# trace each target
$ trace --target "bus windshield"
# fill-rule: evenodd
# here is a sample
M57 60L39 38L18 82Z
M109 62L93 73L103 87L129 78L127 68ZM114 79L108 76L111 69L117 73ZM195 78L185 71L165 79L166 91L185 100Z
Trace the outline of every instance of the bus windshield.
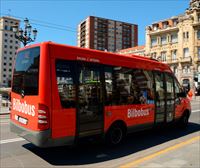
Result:
M22 51L17 54L16 61L13 73L13 77L12 90L13 92L21 94L22 96L29 95L38 95L38 87L39 69L40 51L40 47L37 47L33 48L25 50Z

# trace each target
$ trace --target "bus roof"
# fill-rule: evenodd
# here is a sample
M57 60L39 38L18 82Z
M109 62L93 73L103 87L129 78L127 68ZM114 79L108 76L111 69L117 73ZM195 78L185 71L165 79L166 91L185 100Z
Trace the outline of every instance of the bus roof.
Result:
M83 48L74 46L70 46L65 44L60 44L49 41L50 42L44 42L27 46L18 50L19 51L30 48L37 47L35 46L49 45L56 48L65 47L69 53L71 50L71 53L80 54L80 56L88 55L92 55L92 58L101 60L100 63L103 64L115 65L114 61L122 61L127 62L127 65L128 67L135 63L140 64L139 68L140 67L146 69L157 70L172 73L172 72L169 66L166 64L150 58L144 57L146 56L130 55L126 55L120 54L104 51L97 50L93 49Z

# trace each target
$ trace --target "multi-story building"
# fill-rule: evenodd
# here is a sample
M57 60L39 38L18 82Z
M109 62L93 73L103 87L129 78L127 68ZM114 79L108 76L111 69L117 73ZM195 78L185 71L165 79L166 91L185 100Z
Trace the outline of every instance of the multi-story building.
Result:
M137 46L135 47L130 48L119 50L118 53L121 54L132 55L136 55L145 56L145 46Z
M94 49L105 51L115 52L115 51L127 48L133 47L138 45L138 26L134 24L126 23L124 22L107 19L93 16L89 16L86 20L82 21L78 26L78 46L81 47L89 48Z
M15 25L19 25L20 21L20 20L11 17L7 17L7 16L5 17L1 17L0 20L0 87L5 86L5 87L10 86L11 77L12 73L12 68L15 58L17 49L20 47L20 42L16 39L15 38L14 34L12 31L12 26Z
M150 56L161 60L161 61L169 64L181 83L190 82L190 86L194 84L194 79L200 72L200 0L190 0L190 4L188 9L186 9L185 13L181 15L171 17L171 18L156 22L151 25L146 27L146 47L145 45L146 54Z

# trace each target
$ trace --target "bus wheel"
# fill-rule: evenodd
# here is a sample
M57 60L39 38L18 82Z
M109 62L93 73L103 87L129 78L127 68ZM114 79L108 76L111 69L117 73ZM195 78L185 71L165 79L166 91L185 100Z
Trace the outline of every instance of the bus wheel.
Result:
M188 114L187 110L181 118L179 124L181 128L186 128L188 124L189 120L189 112Z
M119 124L115 124L112 126L111 127L107 133L106 138L106 143L110 146L115 146L120 144L123 140L125 136L125 128L121 125Z

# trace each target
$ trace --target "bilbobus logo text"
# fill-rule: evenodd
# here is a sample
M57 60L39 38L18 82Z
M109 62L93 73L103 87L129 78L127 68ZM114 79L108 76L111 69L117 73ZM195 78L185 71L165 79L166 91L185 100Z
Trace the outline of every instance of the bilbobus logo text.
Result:
M143 109L145 110L141 109L137 110L138 109L128 109L127 117L130 118L140 117L144 116L148 116L149 114L149 109Z
M13 110L15 110L22 113L27 114L31 116L35 116L35 106L33 105L27 104L26 101L22 102L19 101L21 100L13 98L13 105L12 103Z

